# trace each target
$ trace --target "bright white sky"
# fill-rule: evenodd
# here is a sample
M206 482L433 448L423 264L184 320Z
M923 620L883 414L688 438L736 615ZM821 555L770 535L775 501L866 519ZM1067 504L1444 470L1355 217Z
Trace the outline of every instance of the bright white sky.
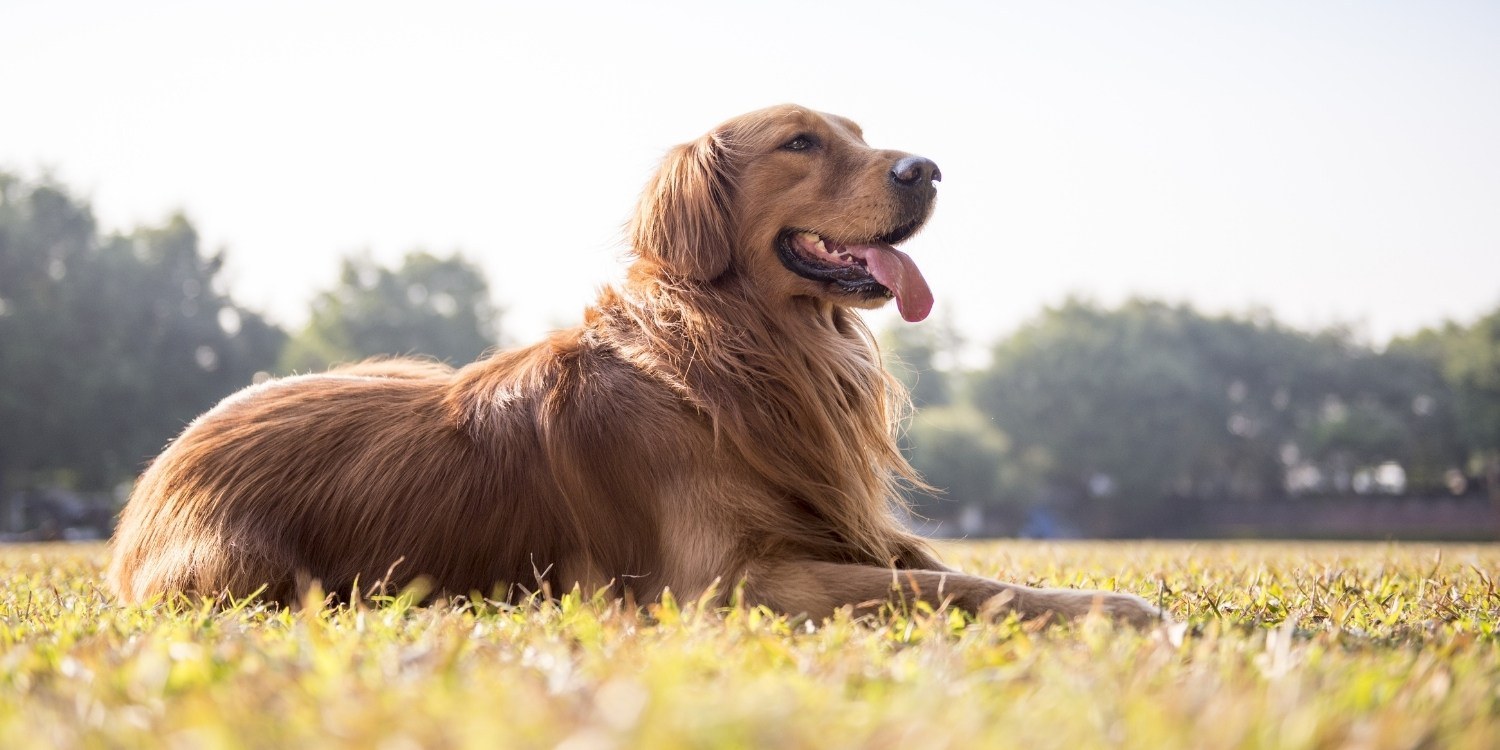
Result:
M940 205L930 229L907 245L938 297L935 318L949 318L978 343L986 343L1072 292L1113 303L1135 294L1190 301L1214 313L1263 306L1296 326L1355 323L1372 342L1452 318L1467 320L1500 304L1500 7L1494 2L1006 2L514 3L150 2L5 0L0 21L0 168L53 174L90 197L105 229L124 229L184 209L212 247L227 247L234 296L290 325L301 321L311 293L332 283L340 255L367 248L384 261L415 247L464 251L487 268L512 342L579 320L583 305L621 269L621 230L642 184L663 151L740 112L788 100L855 118L873 145L924 153L943 168ZM872 319L877 328L899 320L885 311Z

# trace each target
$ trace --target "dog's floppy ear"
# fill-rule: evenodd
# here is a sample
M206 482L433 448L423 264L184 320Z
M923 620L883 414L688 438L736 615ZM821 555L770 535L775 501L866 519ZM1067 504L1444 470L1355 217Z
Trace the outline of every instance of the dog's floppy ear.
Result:
M665 158L659 170L644 191L630 229L633 252L660 264L669 275L695 281L709 281L723 274L729 266L733 239L731 196L733 190L727 147L719 136L708 134L697 140L675 147Z

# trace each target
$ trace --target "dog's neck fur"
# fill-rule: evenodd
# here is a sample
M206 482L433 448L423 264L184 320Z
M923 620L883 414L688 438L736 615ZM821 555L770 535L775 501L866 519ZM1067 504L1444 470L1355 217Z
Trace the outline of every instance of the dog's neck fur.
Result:
M833 540L834 557L886 566L905 559L914 541L896 518L899 482L921 483L899 451L893 432L906 406L905 390L882 368L872 335L855 313L819 300L799 299L779 310L749 298L756 291L731 277L710 285L672 285L645 274L633 277L622 291L605 290L585 325L588 335L669 388L710 420L717 445L739 457L746 468L786 495L825 550Z

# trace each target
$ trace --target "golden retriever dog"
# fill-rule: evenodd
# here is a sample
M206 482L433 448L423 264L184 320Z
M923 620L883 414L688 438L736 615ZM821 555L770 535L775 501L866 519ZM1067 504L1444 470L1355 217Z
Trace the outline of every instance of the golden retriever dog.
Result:
M930 159L869 147L851 120L786 104L739 116L670 151L641 197L629 230L632 260L626 281L602 292L579 326L459 368L402 360L373 362L254 385L232 395L190 424L145 471L119 520L107 582L124 603L179 593L211 598L252 596L295 605L316 580L325 591L361 596L362 587L426 580L435 596L580 589L647 603L663 595L747 603L820 620L847 606L860 615L897 600L1032 618L1073 617L1096 611L1140 625L1158 620L1159 610L1138 597L1118 593L1025 587L950 571L900 521L898 483L917 480L893 436L906 401L899 385L884 371L871 335L854 310L895 302L908 322L926 317L934 299L914 260L895 247L918 231L932 212L940 173Z

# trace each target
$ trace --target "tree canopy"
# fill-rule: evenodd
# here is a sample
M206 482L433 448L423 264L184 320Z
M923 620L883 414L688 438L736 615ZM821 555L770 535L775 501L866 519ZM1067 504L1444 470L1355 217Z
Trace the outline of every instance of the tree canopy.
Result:
M223 287L224 252L206 252L192 223L181 213L125 233L101 233L87 203L50 179L28 180L0 172L0 503L12 489L42 485L99 491L131 477L193 418L230 393L277 369L306 371L377 355L421 354L455 362L469 362L495 343L498 318L481 271L459 255L444 258L413 251L395 270L382 267L363 254L345 259L338 286L316 297L308 326L293 340L260 314L234 302Z
M314 298L309 322L291 341L281 359L281 371L318 371L332 365L388 355L423 355L454 364L471 362L497 343L499 312L489 296L488 283L479 267L461 256L438 257L422 250L407 254L399 267L390 269L379 266L366 254L344 258L337 285Z
M136 471L194 416L274 363L285 336L256 313L235 304L221 289L222 254L204 254L196 232L185 217L174 214L159 226L139 228L128 234L101 235L88 206L51 181L25 182L11 175L0 175L0 352L0 491L10 484L49 481L82 488L103 488Z
M1216 502L1262 503L1301 493L1412 492L1443 494L1455 491L1454 473L1493 467L1500 434L1500 311L1469 327L1453 325L1393 344L1383 352L1356 341L1347 330L1299 331L1283 326L1266 314L1207 316L1189 306L1135 299L1113 309L1075 299L1048 309L993 346L990 365L976 372L921 372L914 385L936 382L958 397L915 417L907 440L914 465L954 500L1006 508L1045 506L1092 519L1100 529L1148 528L1162 517ZM933 341L911 331L888 340L901 357L931 369Z

